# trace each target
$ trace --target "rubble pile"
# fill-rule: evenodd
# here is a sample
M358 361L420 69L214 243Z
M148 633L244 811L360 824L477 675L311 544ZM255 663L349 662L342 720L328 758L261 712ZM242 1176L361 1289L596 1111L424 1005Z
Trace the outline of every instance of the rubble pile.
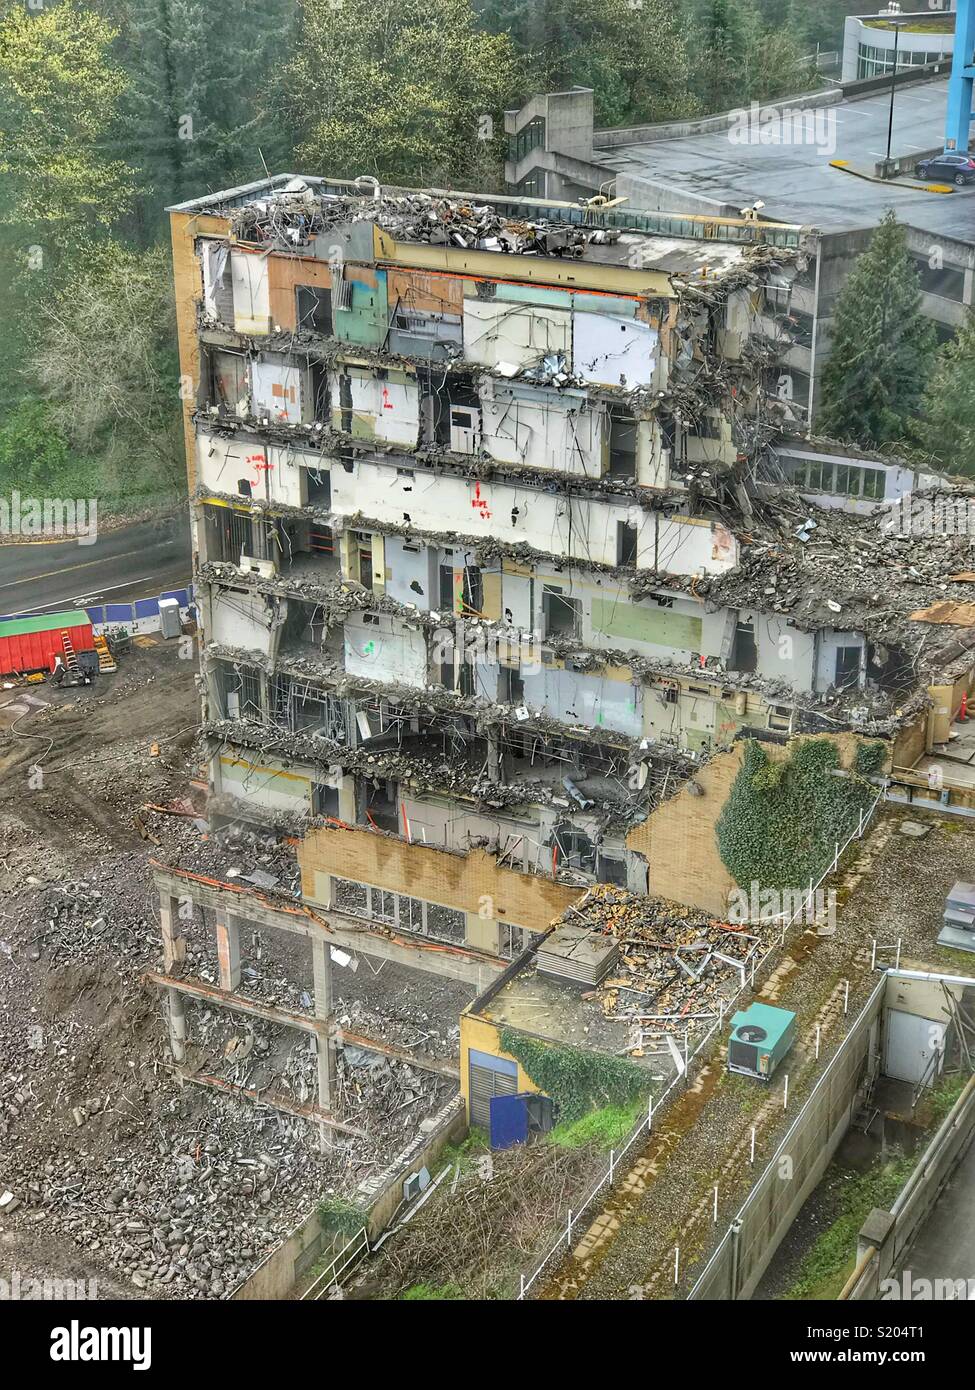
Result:
M619 231L540 220L532 222L516 220L499 215L491 206L474 204L457 197L440 197L417 192L399 194L385 193L367 197L344 194L315 193L303 180L295 179L285 189L231 210L231 231L238 240L255 242L274 250L290 250L311 245L317 236L363 221L374 223L397 240L525 255L581 256L590 242L608 245L619 239Z
M760 956L773 928L766 926L737 927L676 903L635 895L612 885L593 885L579 904L569 908L560 920L575 927L586 926L596 934L613 936L620 944L619 966L601 983L595 995L606 1017L636 1021L653 1020L662 1025L664 1015L673 1025L698 1015L716 1015L722 1000L727 1002L742 985L742 970L756 952Z
M898 531L898 511L860 516L838 510L811 508L794 494L781 494L743 540L741 563L734 571L698 584L710 599L738 606L751 605L786 614L801 629L825 627L863 631L878 643L918 648L919 672L936 672L959 646L968 647L975 638L952 626L943 631L920 625L908 615L947 597L963 603L972 597L972 582L954 577L969 570L971 535L925 535ZM923 493L923 501L935 509L962 494L957 491Z
M400 995L398 1001L390 1004L381 1012L372 1008L360 998L339 996L335 1004L335 1014L338 1028L438 1060L455 1060L459 1053L460 1028L458 1022L450 1023L443 1013L411 1004L405 995ZM352 1049L343 1049L347 1058Z
M153 1297L224 1296L295 1226L331 1180L332 1161L316 1152L307 1123L242 1109L234 1100L188 1091L166 1103L148 1085L119 1094L94 1095L66 1117L81 1137L80 1148L52 1141L37 1154L24 1146L6 1150L1 1185L10 1195L1 1212L22 1230L34 1227L66 1237L98 1263ZM88 1138L86 1128L114 1113L124 1115L123 1139L106 1142L105 1128ZM132 1138L132 1119L144 1111L153 1116L154 1141L148 1145L141 1130Z
M36 716L37 745L5 747L8 768L0 773L0 888L0 1232L26 1251L45 1249L55 1263L154 1297L219 1297L229 1292L327 1193L353 1193L365 1176L382 1171L457 1083L398 1061L364 1062L356 1051L340 1065L341 1081L358 1105L348 1122L365 1137L335 1133L326 1152L320 1149L318 1128L305 1120L172 1078L157 994L141 982L144 971L161 966L161 937L150 860L294 901L299 873L292 848L275 835L233 825L209 835L195 804L197 699L192 669L171 651L134 652L113 683ZM355 995L369 1003L361 1018L351 1000L341 1006L354 1031L444 1059L456 1057L458 1000L422 983L405 1003L394 971L357 974ZM202 1059L223 1077L241 1084L272 1085L295 1101L316 1078L306 1038L272 1026L243 1028L214 1008L203 1023ZM286 971L275 953L249 983L284 999ZM42 758L44 785L25 795L26 759ZM190 967L216 965L195 935L191 933ZM190 1002L191 1038L207 1008ZM311 1006L298 971L297 1007Z

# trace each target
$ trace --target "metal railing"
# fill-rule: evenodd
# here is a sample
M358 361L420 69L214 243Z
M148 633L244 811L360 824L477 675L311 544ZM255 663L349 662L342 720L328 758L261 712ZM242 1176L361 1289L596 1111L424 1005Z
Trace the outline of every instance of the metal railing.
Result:
M811 879L803 901L783 926L778 941L771 943L759 961L752 960L752 967L748 977L726 1006L722 1000L718 1018L705 1033L656 1102L649 1098L647 1113L634 1128L620 1150L611 1150L608 1167L577 1209L568 1211L564 1231L528 1275L521 1274L517 1301L523 1300L542 1272L557 1255L565 1256L571 1248L573 1230L584 1216L602 1189L611 1186L618 1172L620 1163L639 1138L650 1135L654 1113L685 1085L691 1077L692 1065L714 1038L723 1034L725 1015L747 990L753 990L761 972L775 953L785 944L787 934L797 921L814 908L814 894L828 876L837 870L841 856L854 840L862 838L886 792L886 781L865 815L861 810L857 827L844 842L835 844L833 858L815 884Z
M330 1263L301 1296L301 1301L318 1301L327 1296L331 1289L340 1287L339 1277L361 1261L370 1249L367 1229L363 1226L353 1238L335 1255Z

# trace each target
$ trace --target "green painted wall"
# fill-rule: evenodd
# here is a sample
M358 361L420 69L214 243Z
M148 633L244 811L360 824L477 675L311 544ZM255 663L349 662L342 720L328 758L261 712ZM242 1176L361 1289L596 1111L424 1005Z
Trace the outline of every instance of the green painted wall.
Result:
M702 643L702 618L661 608L649 608L612 600L592 599L592 629L609 636L641 641L693 652L700 652Z

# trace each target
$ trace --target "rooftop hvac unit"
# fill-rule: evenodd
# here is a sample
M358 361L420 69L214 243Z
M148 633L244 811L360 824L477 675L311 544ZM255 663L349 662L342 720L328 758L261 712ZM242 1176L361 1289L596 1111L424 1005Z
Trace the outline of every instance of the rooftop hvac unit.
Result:
M616 964L620 954L619 942L613 937L592 931L582 926L563 925L546 937L540 946L536 958L539 973L566 983L590 989L599 984Z
M728 1070L768 1081L780 1063L792 1047L795 1035L796 1013L754 1002L747 1010L736 1012L732 1019L732 1027L728 1051Z

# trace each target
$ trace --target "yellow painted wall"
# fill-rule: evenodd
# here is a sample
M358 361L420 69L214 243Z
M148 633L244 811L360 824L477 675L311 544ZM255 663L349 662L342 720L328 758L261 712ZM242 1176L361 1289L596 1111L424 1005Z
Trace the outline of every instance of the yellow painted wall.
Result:
M229 234L229 219L202 213L175 213L170 213L174 281L180 372L184 384L191 388L182 392L185 449L188 485L191 496L196 486L196 458L195 437L192 419L199 387L200 359L197 331L197 304L202 298L202 271L195 247L195 238L205 235L225 236Z
M471 1049L516 1062L510 1055L503 1052L500 1045L500 1031L497 1025L482 1018L465 1012L460 1015L460 1086L469 1122L470 1112L470 1080L469 1053ZM523 1070L518 1062L518 1091L536 1092L540 1089Z

